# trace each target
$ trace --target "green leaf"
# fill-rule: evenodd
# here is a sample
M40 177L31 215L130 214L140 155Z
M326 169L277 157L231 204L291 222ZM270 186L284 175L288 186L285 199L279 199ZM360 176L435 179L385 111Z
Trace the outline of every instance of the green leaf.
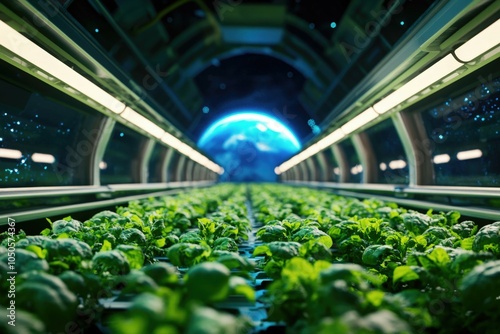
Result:
M450 262L451 260L448 254L444 249L440 247L436 247L428 256L428 258L432 260L433 262L439 266L444 266Z
M112 250L112 245L108 240L105 240L104 239L103 244L100 250L101 252L104 251Z
M170 247L167 251L167 256L173 264L177 266L184 267L191 266L202 261L204 259L208 258L210 254L210 247L196 244L184 243L179 243Z
M165 246L166 242L165 238L158 238L160 239L156 239L154 243L155 243L156 246L161 248Z
M313 265L314 271L316 274L317 276L323 270L330 267L331 265L331 263L323 260L317 260L319 261L315 261Z
M242 256L237 253L230 252L226 252L226 253L216 258L216 262L218 262L224 264L227 268L231 270L234 269L249 271L253 269L254 265L248 258Z
M315 278L315 276L319 273L315 273L313 265L306 260L302 258L293 258L287 262L282 272L282 276L285 277L291 281L296 281L300 278L305 278L310 280Z
M393 283L396 283L400 281L402 282L406 282L415 280L419 279L419 275L413 271L413 269L409 266L399 266L394 269L393 278Z
M248 301L254 302L255 300L255 292L253 288L242 278L238 276L231 276L229 282L229 283L231 294L240 295L244 296Z
M414 238L414 239L417 244L422 246L425 247L427 246L427 241L425 237L426 236L420 235L419 235Z
M34 253L41 259L45 259L47 254L47 250L41 248L41 247L32 244L32 245L27 246L25 249Z
M40 235L45 236L49 236L51 233L52 232L51 229L47 228L46 228L40 232Z
M50 267L59 267L65 270L69 270L70 268L68 264L62 261L57 260L49 263Z
M450 211L446 213L446 217L450 226L456 224L460 218L461 216L461 214L457 211Z
M118 245L116 249L124 253L129 263L131 269L140 269L144 264L144 256L142 251L139 247L131 245Z
M270 242L268 245L271 252L273 258L281 260L284 260L299 256L299 249L301 246L301 244L297 242L281 242L277 241L275 242Z
M373 305L373 306L378 307L382 304L385 294L383 291L379 290L372 290L374 291L369 291L366 295L366 297L367 301Z
M472 250L475 237L473 236L474 237L465 238L460 241L460 247L466 250Z
M266 244L262 245L260 245L255 248L253 254L253 256L265 255L270 256L272 255L269 246Z
M385 260L387 256L391 255L393 250L392 246L388 245L370 245L365 249L363 253L362 258L363 263L374 266L379 265Z
M330 236L326 235L323 235L316 239L318 243L322 244L327 248L331 248L333 246L333 242Z

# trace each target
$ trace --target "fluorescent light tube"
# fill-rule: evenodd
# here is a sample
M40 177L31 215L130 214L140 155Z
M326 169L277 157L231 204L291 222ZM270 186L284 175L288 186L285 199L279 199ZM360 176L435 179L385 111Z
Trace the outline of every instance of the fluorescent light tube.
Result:
M434 164L439 164L448 163L450 160L450 156L447 154L441 154L433 157L433 160Z
M389 162L389 167L394 170L397 169L401 169L405 168L407 164L406 163L404 160L394 160Z
M0 19L0 45L16 55L47 73L51 76L60 80L91 99L113 112L118 114L124 110L126 104L124 104L84 77L56 58L2 21Z
M332 145L337 142L345 136L344 132L340 129L337 129L319 141L317 142L318 148L319 146L320 151Z
M378 115L373 108L372 109L371 107L364 111L342 126L341 128L344 134L348 134L354 131L355 131L368 123L374 119L378 117Z
M120 116L124 119L142 129L149 133L151 135L156 138L161 138L165 133L165 131L157 125L150 120L135 111L129 107L126 107L122 114Z
M188 145L183 142L181 142L176 148L179 152L189 157L192 153L195 150L192 148Z
M4 148L0 148L0 158L14 159L18 159L22 158L22 152L18 150L8 149Z
M476 35L470 39L464 44L455 50L455 54L457 58L464 62L469 62L482 55L491 49L499 45L500 43L500 19L499 19Z
M351 174L355 175L361 173L363 171L363 167L360 165L356 165L352 167L350 171L351 171Z
M55 162L55 158L54 156L50 154L38 153L33 153L31 157L32 160L37 163L44 163L51 164Z
M282 173L287 171L288 170L292 167L290 163L288 161L283 163L277 167L279 167Z
M320 151L320 147L316 144L313 144L304 151L303 151L305 158L304 160L314 155Z
M180 140L169 133L167 132L165 132L161 139L164 143L175 149L182 143Z
M482 151L479 149L472 149L474 150L462 151L457 153L457 155L456 155L458 160L467 160L479 158L482 156Z
M462 64L455 59L452 54L449 54L443 58L421 73L398 89L374 105L373 108L377 113L382 114L390 110L431 85L437 81L450 74L462 66Z

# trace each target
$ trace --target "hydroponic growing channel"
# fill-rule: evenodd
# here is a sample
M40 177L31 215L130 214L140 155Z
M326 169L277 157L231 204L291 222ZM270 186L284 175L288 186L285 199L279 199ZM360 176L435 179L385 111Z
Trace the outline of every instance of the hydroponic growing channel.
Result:
M500 323L500 221L480 228L473 221L463 220L458 212L417 212L375 199L360 200L336 195L329 192L281 185L231 185L227 184L182 193L178 195L134 201L113 211L102 211L82 222L69 217L53 222L38 235L9 235L8 231L1 234L0 262L2 272L9 272L8 258L15 257L17 274L15 284L16 333L108 333L125 334L148 333L478 333L495 333ZM7 297L13 283L2 278L0 303L5 310L9 305ZM13 331L3 321L2 332Z

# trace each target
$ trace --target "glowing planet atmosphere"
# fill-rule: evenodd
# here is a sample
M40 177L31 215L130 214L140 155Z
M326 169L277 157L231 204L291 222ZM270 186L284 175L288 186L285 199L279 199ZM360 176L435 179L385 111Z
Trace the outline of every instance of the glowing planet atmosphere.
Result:
M265 182L274 182L277 178L274 172L275 167L299 151L300 144L295 136L287 127L277 120L264 114L247 112L233 114L217 121L206 130L198 141L198 146L207 152L225 171L221 177L221 181L246 182L250 181Z

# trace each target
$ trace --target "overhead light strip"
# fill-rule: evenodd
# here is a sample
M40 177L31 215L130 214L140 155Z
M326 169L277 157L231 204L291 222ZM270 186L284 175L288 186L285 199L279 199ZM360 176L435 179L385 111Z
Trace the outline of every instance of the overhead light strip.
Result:
M24 156L23 155L22 152L18 150L2 148L0 148L0 158L11 159L15 159L13 160L20 159Z
M312 145L275 168L274 172L278 175L283 173L309 157L337 142L345 136L355 131L404 102L415 97L415 95L423 91L428 91L432 85L441 80L449 80L450 76L457 76L456 71L464 65L463 63L472 61L488 53L497 53L500 42L500 19L499 19L476 35L454 51L441 59L401 87L352 119L316 143ZM480 150L470 150L472 151L462 152L456 157L462 160L472 159L481 157L482 153ZM450 158L447 154L434 157L433 161L438 164L448 162ZM402 163L393 163L393 167L400 168L404 168Z
M439 80L445 77L463 66L463 64L459 62L450 54L449 54L443 58L392 93L374 105L373 108L377 113L382 114L392 109L413 96L427 88Z
M355 117L342 126L341 127L342 130L345 135L349 134L367 124L373 120L378 117L378 115L373 108L372 109L371 107L366 110Z
M209 169L220 174L224 172L223 168L214 163L200 153L194 155L195 150L188 145L169 134L164 130L153 122L126 105L74 70L24 36L4 22L0 20L0 46L4 48L14 55L11 59L16 62L24 66L28 66L28 62L38 68L37 73L48 80L53 80L53 78L59 80L67 85L66 90L73 93L79 93L84 95L114 113L120 115L123 119L141 129L187 156ZM1 152L4 156L12 159L16 159L20 156L20 152L15 150L5 150ZM39 158L39 162L51 161L48 156L38 155L33 160Z
M118 100L59 60L8 25L4 22L0 20L0 45L6 49L42 70L51 76L61 81L113 112L119 114L125 109L125 104Z
M460 61L465 62L470 62L482 55L499 44L500 44L500 19L499 19L482 31L470 39L465 43L454 51L455 55Z
M158 126L148 119L135 111L129 107L126 107L124 111L120 116L124 119L142 129L146 131L151 135L156 138L160 138L166 133L162 128Z

